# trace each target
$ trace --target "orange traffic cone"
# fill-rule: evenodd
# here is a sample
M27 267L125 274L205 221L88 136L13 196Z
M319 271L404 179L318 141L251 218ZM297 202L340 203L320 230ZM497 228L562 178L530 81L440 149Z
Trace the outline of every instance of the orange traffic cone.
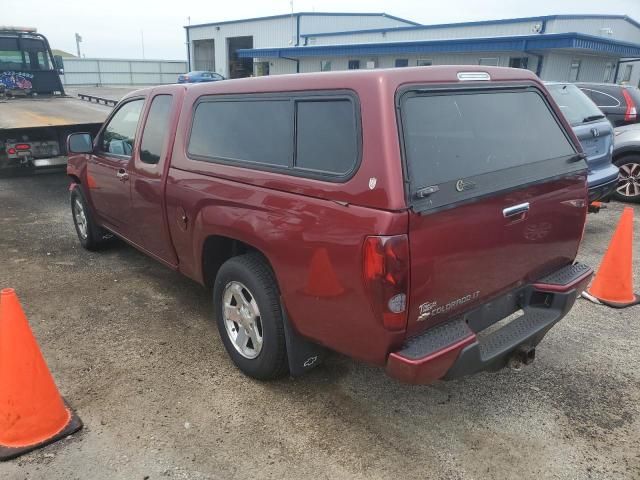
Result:
M0 461L8 460L56 441L82 428L82 422L65 403L59 393L44 360L16 295L13 289L2 289L0 293Z
M590 287L583 295L587 299L616 308L622 308L640 303L640 297L633 292L632 250L633 246L633 209L627 206L624 210L620 221L593 281Z

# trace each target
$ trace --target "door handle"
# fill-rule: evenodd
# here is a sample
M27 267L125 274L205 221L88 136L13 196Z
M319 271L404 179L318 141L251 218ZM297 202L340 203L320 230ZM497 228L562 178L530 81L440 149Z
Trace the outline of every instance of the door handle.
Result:
M119 180L123 182L129 180L129 176L126 170L122 168L117 171L116 175Z
M503 210L503 214L504 218L511 218L519 216L523 218L530 209L530 205L527 201L526 203L524 203L505 208Z

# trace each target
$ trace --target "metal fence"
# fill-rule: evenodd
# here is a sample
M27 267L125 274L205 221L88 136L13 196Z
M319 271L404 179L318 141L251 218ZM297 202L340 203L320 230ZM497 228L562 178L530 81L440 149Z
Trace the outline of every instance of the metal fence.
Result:
M64 58L64 73L61 77L64 85L70 86L81 85L113 86L118 85L152 85L172 83L176 83L178 75L187 71L187 61L152 60L101 59L90 58Z

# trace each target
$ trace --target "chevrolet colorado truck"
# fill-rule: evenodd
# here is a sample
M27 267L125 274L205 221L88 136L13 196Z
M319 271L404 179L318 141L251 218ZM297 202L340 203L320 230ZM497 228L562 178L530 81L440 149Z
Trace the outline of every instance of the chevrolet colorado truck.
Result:
M568 312L593 273L590 267L574 262L584 230L587 207L587 165L577 137L540 80L527 70L468 66L433 67L275 76L191 85L170 85L139 90L122 99L96 136L78 133L68 137L71 210L79 242L94 251L113 235L211 290L220 337L232 360L245 374L261 380L299 374L319 364L328 349L383 367L391 377L417 385L531 362L541 338Z

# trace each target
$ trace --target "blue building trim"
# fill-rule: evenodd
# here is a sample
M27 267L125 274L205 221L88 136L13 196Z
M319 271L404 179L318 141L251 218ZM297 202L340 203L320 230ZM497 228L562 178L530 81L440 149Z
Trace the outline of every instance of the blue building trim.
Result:
M278 48L248 49L238 50L238 56L242 58L273 58L286 57L295 58L325 56L360 56L432 53L464 53L514 51L529 52L553 49L562 49L583 50L590 53L599 53L622 58L640 57L640 44L628 43L574 32L568 33L463 39L372 43L292 47Z
M544 29L539 33L544 33L547 22L553 20L608 19L624 20L640 29L640 23L626 15L610 15L584 14L582 15L551 15L535 17L525 17L509 19L502 19L478 21L462 22L443 24L424 25L418 24L406 27L389 27L369 29L346 31L314 33L307 33L300 35L303 37L321 37L352 34L383 33L393 31L410 31L475 26L497 25L517 23L540 22Z
M365 13L351 12L298 12L291 14L285 14L232 20L217 22L189 25L183 27L186 29L196 28L198 27L217 26L264 20L270 20L286 18L306 16L355 16L378 17L383 17L403 22L414 27L420 25L419 23L384 13L373 13L369 12Z

